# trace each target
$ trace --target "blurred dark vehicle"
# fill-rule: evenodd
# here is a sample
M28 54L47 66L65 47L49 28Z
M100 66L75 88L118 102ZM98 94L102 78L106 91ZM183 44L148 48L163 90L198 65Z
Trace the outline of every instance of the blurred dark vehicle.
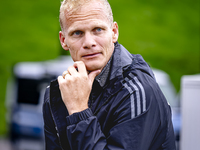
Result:
M13 70L14 78L8 82L7 91L7 99L6 103L8 112L7 113L7 120L9 127L11 140L15 147L15 150L19 149L20 150L26 149L31 150L44 150L44 136L43 127L42 108L44 93L46 88L49 84L51 80L56 79L64 71L73 64L73 62L70 56L62 56L58 58L58 59L40 62L22 62L15 65ZM172 118L176 136L178 142L179 141L180 123L180 118L179 103L176 97L176 93L174 87L171 82L168 75L164 72L160 70L153 69L154 74L157 81L160 87L167 99L172 108Z

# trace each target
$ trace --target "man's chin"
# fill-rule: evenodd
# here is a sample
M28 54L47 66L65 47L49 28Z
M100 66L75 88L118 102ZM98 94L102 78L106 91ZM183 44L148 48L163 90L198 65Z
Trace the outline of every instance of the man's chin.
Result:
M87 65L86 63L86 68L88 72L91 72L97 70L102 70L102 67L97 65L92 64L94 65Z

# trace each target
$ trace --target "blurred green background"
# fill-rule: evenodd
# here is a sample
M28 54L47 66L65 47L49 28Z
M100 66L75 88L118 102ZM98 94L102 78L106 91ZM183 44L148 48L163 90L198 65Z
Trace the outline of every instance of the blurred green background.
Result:
M119 27L119 42L125 46L131 53L137 54L141 54L151 67L163 70L169 74L172 81L176 88L177 92L180 90L180 79L182 75L195 74L200 72L200 51L199 42L200 38L199 23L199 0L109 0L113 10L115 22L117 20ZM0 3L0 81L0 117L1 121L0 130L0 136L6 135L7 131L5 117L6 107L5 109L6 87L8 78L12 77L12 68L15 63L23 61L42 61L56 58L60 55L61 51L58 35L58 31L60 30L58 18L59 12L60 0L18 0L6 1L1 0Z

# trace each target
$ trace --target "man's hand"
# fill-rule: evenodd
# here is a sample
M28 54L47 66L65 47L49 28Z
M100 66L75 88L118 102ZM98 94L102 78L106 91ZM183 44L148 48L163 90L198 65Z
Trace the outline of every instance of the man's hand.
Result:
M68 72L65 77L60 76L58 77L59 89L60 87L61 94L63 101L65 104L70 115L74 113L82 111L88 108L88 103L89 97L92 87L93 82L95 77L100 73L100 70L93 71L88 74L84 63L82 61L78 61L74 63L74 66L69 67L67 71L69 71ZM76 69L77 67L78 71Z

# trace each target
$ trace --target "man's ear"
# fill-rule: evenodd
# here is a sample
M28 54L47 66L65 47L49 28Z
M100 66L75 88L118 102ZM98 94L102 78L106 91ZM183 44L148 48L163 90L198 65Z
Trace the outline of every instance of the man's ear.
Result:
M67 44L65 44L65 36L63 32L61 30L59 33L59 37L61 45L64 50L69 50L69 46L68 48Z
M118 30L118 26L117 22L114 22L113 24L112 31L112 35L113 43L117 42L119 34Z

